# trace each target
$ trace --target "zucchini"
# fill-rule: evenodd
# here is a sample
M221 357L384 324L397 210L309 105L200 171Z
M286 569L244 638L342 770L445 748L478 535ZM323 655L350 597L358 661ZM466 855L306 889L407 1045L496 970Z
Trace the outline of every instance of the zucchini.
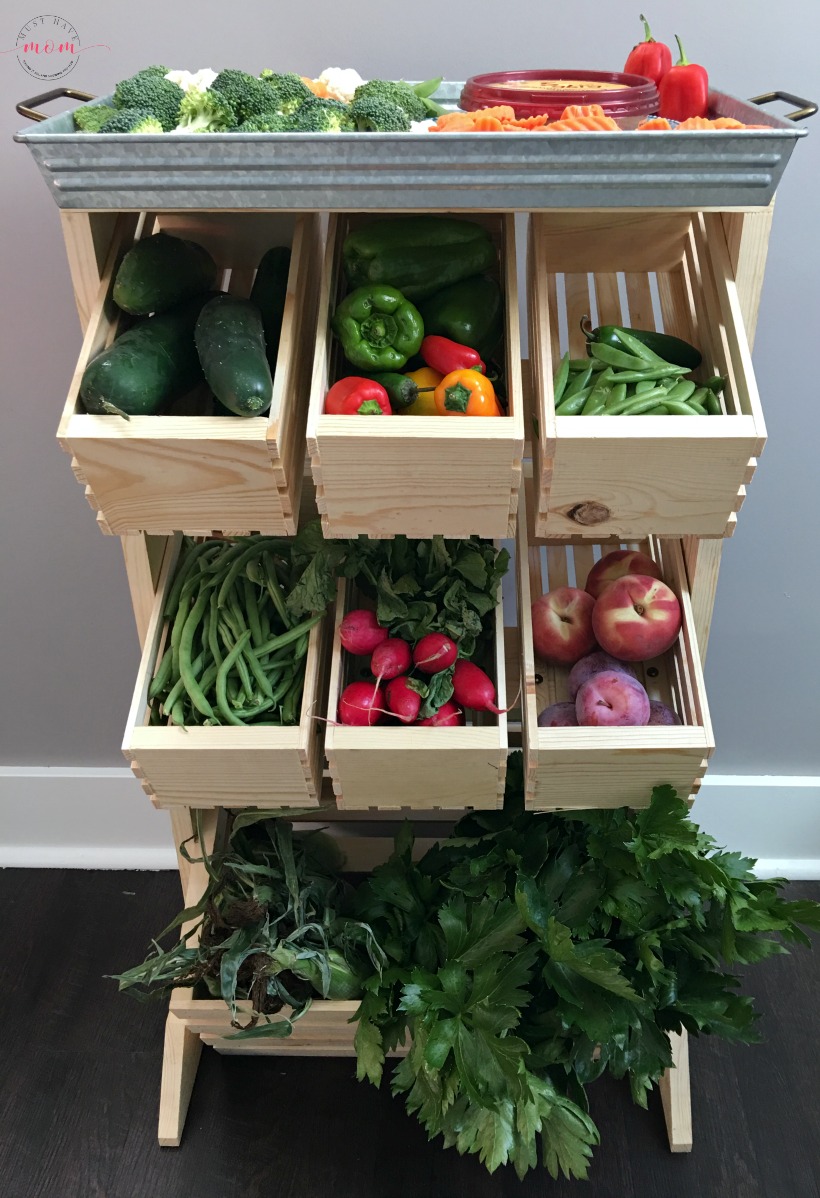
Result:
M269 409L272 398L272 377L267 358L262 318L257 307L249 300L223 295L210 300L201 310L195 329L195 341L203 373L215 397L235 415L244 416L262 415Z
M199 313L209 296L205 294L189 300L168 312L143 320L120 336L88 364L83 375L79 394L86 411L91 414L156 415L167 405L190 391L203 377L194 339L194 330Z
M160 232L137 242L125 255L116 274L113 290L113 300L122 310L135 315L164 312L187 299L207 291L213 287L216 281L217 267L209 252L197 243Z
M250 301L256 305L262 318L267 357L272 373L275 369L287 292L291 253L290 247L276 246L268 250L259 263L250 296Z

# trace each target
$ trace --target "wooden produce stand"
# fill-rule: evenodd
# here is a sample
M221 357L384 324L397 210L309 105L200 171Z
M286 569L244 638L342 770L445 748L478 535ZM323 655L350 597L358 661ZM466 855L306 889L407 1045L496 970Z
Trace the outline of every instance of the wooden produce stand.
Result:
M683 598L685 622L677 669L690 727L677 728L664 756L648 756L641 729L606 730L617 749L618 733L635 734L633 766L619 766L624 794L667 780L671 761L681 790L696 791L712 744L702 676L725 533L730 533L765 432L748 362L759 306L772 214L772 207L705 213L673 209L549 210L530 217L530 363L523 366L531 409L526 420L514 390L508 440L484 446L501 500L519 435L538 429L523 455L534 462L529 510L518 504L519 602L527 603L530 585L539 585L538 545L546 542L549 575L561 578L563 553L573 553L582 578L592 562L591 540L642 542L653 534L672 540L652 541ZM567 323L588 306L587 275L591 271L598 312L617 309L616 272L623 272L631 313L651 319L650 272L656 276L665 327L677 326L683 336L709 324L712 351L730 377L728 414L711 425L701 445L671 419L653 428L641 417L606 430L616 436L637 436L636 459L651 465L654 453L690 456L705 485L715 483L711 510L680 509L668 489L669 461L649 471L654 489L649 498L606 481L596 494L597 472L583 472L595 442L579 443L587 428L563 429L548 403L558 333L544 325L544 304L556 311L558 274ZM134 769L157 804L168 808L176 846L197 833L204 848L212 845L227 792L225 776L208 792L212 772L205 740L192 751L180 745L176 773L154 765L152 737L169 731L181 737L211 730L148 729L139 725L161 625L159 597L178 547L172 531L213 532L206 493L199 520L189 501L197 487L210 484L207 471L187 481L177 522L136 488L124 488L76 407L76 388L85 359L112 335L112 314L106 294L112 271L133 231L154 228L145 215L64 209L61 218L80 323L89 333L59 433L106 531L120 532L139 640L146 649L126 740ZM249 488L237 495L237 522L226 529L292 532L309 444L320 507L333 532L334 504L344 497L344 474L363 452L382 452L369 438L348 436L349 427L320 416L314 407L302 428L269 428L259 447L257 433L244 435L236 421L168 418L168 459L186 470L184 438L192 438ZM159 1121L159 1144L179 1145L203 1042L222 1052L353 1056L352 1002L315 1001L290 1038L232 1043L226 1005L175 989L166 1024ZM548 753L542 753L533 717L551 682L535 681L531 637L508 628L497 645L500 691L514 697L522 684L522 723L530 805L550 808ZM316 214L295 216L294 265L282 339L289 371L308 360L327 377L327 348L312 349L317 317L305 284L320 294ZM159 225L231 250L232 289L247 295L247 269L275 212L159 213ZM334 827L352 870L369 869L388 856L401 810L322 810L318 818ZM663 1077L660 1087L671 1151L684 1153L693 1147L686 1034L671 1037L675 1067ZM322 800L335 804L330 774L316 782L322 759L295 738L282 742L283 762L291 762L294 792L270 797L270 805ZM576 777L582 807L584 778L606 777L613 760L583 736L559 755L564 779ZM254 487L260 487L260 455L286 464L263 522L252 520ZM194 905L206 884L205 869L178 856L184 905ZM479 215L480 206L462 209L496 225L509 271L512 217ZM368 729L340 729L334 746L333 781L343 769L344 734ZM147 446L139 431L126 433L119 462ZM561 494L562 517L540 501L552 481ZM260 787L253 777L236 802L257 805ZM100 497L83 471L83 454L98 467ZM425 822L454 820L460 810L418 812ZM443 429L433 454L448 453L447 441L465 425ZM328 654L331 631L315 634L313 654ZM495 753L507 750L507 722L495 728ZM400 769L410 769L413 749L402 739ZM515 505L510 512L494 535L513 533ZM516 295L508 292L513 335L517 337ZM413 534L454 533L453 527L423 531L414 518ZM336 262L331 249L325 268L335 281ZM329 686L340 686L337 652ZM546 406L536 420L535 392ZM404 530L374 527L376 536ZM370 529L341 526L341 535ZM619 525L620 502L629 510ZM704 264L705 237L712 253Z

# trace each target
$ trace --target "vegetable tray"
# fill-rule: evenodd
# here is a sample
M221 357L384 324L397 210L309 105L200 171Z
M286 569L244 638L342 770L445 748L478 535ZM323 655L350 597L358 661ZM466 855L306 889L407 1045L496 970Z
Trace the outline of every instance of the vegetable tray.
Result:
M612 540L603 545L544 541L525 532L533 527L533 492L526 484L527 511L520 521L517 562L523 693L522 718L527 806L540 810L583 809L598 807L645 806L653 787L669 783L683 796L696 794L715 747L681 543L675 539L648 539L628 544ZM538 714L551 703L567 700L568 669L536 661L530 612L533 599L560 586L584 587L590 569L603 553L615 548L636 548L651 556L660 566L663 577L679 598L682 612L682 630L674 647L661 657L636 666L638 677L652 698L675 709L682 722L680 726L538 728Z
M514 533L524 440L515 226L514 215L485 213L470 217L488 228L497 248L497 273L505 301L505 334L502 347L509 407L506 416L460 418L433 416L395 416L379 420L322 414L328 388L338 377L358 373L344 361L329 327L330 316L344 293L342 246L347 232L373 219L349 214L331 214L320 290L307 437L318 504L326 537L348 537L363 534L376 538L400 535L422 538L437 534L452 538L474 535L497 539Z
M649 535L719 537L730 535L767 435L723 225L719 214L669 212L657 213L542 213L531 216L528 285L530 348L537 434L534 439L534 470L538 485L535 531L539 537L643 538ZM696 345L704 355L698 377L725 376L721 414L685 417L556 415L553 380L564 351L579 359L588 352L580 321L586 315L596 324L663 330Z
M220 531L256 531L276 535L293 535L296 531L305 460L304 442L321 241L318 216L268 213L225 214L190 211L180 213L120 215L58 432L59 443L73 456L73 467L103 530L117 535L137 531L165 535L177 529L194 535ZM257 265L265 251L273 245L291 245L292 252L271 407L267 416L211 415L212 400L204 384L174 405L169 413L156 416L89 415L85 413L78 393L86 364L121 333L130 319L113 304L112 292L117 266L136 239L160 230L197 241L212 253L220 270L220 280L232 294L248 295Z
M472 723L464 727L353 727L334 724L343 686L358 679L368 659L352 657L342 649L339 628L346 612L368 604L348 583L340 582L337 597L327 711L328 721L324 745L339 810L431 810L495 809L502 806L506 774L509 737L506 713L498 715L471 713ZM501 598L495 609L493 660L488 671L495 676L498 708L507 707L503 606Z
M169 541L162 566L122 746L125 757L156 807L208 808L217 805L227 808L301 806L318 805L321 796L323 767L321 722L314 717L325 709L330 624L327 616L312 628L309 640L299 724L294 727L148 726L148 695L150 684L165 647L166 624L163 611L181 546L180 535Z
M795 144L806 132L743 101L713 90L709 107L714 114L768 127L764 130L688 132L682 134L585 132L545 135L497 133L432 135L426 132L401 134L80 134L68 111L14 135L29 147L59 208L94 210L266 209L317 210L431 210L662 207L719 208L767 206L771 201ZM433 98L445 106L456 108L463 83L446 81Z

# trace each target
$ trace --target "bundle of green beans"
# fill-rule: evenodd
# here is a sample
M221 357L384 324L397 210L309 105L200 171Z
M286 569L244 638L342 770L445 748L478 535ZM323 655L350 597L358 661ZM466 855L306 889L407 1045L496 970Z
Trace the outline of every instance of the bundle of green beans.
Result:
M322 618L323 611L298 620L288 610L287 598L302 571L295 569L292 557L293 542L261 535L232 540L186 541L166 600L167 645L149 689L151 724L202 725L292 725L299 722L310 629Z
M688 368L667 362L645 344L620 327L616 334L623 348L593 342L588 345L589 359L572 359L567 352L563 357L554 381L555 409L557 415L721 415L723 410L719 398L727 380L718 375L701 384L683 377L689 373Z

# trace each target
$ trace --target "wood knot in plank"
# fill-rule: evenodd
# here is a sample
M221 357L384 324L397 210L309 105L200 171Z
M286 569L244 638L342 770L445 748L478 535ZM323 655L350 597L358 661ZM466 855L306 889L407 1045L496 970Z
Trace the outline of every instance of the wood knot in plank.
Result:
M566 516L580 525L589 526L603 523L611 519L612 514L610 509L604 505L593 501L588 501L574 505L566 511Z

